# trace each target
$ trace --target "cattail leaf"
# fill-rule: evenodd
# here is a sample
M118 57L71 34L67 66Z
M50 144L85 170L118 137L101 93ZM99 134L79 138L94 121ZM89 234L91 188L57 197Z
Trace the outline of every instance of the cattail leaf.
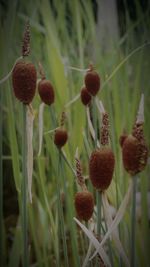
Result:
M56 130L60 128L61 127L57 127L48 131L44 132L44 135L51 134L53 134Z
M143 124L144 120L144 94L142 94L141 97L139 105L139 109L138 110L136 123L141 123L142 122Z
M92 124L90 117L89 109L87 106L86 110L88 123L89 129L92 136L95 141L95 131ZM97 146L100 147L100 144L98 140L97 141Z
M32 204L32 191L31 193L32 181L33 165L33 146L32 142L33 134L33 127L34 115L28 107L27 112L26 124L27 128L26 126L27 132L27 167L28 183L28 187L29 199Z
M96 104L98 109L100 113L100 114L104 114L106 112L104 106L103 107L103 103L100 99L100 102L99 100L96 96Z
M86 256L82 265L82 267L86 267L88 263L92 249L93 246L91 241L90 240L88 250ZM95 225L93 221L91 224L90 222L90 230L93 232Z
M89 230L76 218L74 218L74 219L79 226L80 226L83 231L87 236L94 246L98 252L98 253L102 259L105 265L107 266L111 266L109 259L107 255L101 245L90 230Z
M119 253L126 265L127 266L129 267L130 265L127 257L121 242L120 243L119 235L117 227L116 227L112 233L112 238L116 246ZM113 223L112 217L110 213L110 209L107 197L106 192L103 192L102 195L102 200L104 212L104 215L108 229L109 229L110 225L111 227L112 221Z
M82 267L86 267L88 263L91 252L92 248L92 242L90 241L88 249L86 256L82 265Z
M41 103L39 109L39 147L38 156L40 156L42 148L43 134L43 115L45 104L43 103Z
M133 184L133 182L131 178L129 185L128 190L119 208L114 220L112 222L107 232L103 238L103 239L100 244L103 245L104 245L104 244L109 237L116 228L122 219L126 210L127 206L129 202L132 190ZM99 250L95 251L93 255L90 259L93 259L98 252L98 251Z

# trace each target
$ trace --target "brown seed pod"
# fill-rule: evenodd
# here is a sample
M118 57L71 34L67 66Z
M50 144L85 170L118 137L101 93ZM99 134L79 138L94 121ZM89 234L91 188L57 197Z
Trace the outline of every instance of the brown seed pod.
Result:
M65 145L68 139L68 136L67 131L60 128L61 129L58 129L55 131L54 140L55 145L59 148L60 148Z
M55 98L54 91L53 87L50 81L45 79L43 79L39 82L38 87L38 91L41 99L45 104L50 105L53 103Z
M94 96L97 94L100 88L100 77L97 72L92 69L92 70L87 71L86 75L85 76L85 85L90 94Z
M80 93L81 100L84 105L88 105L91 101L91 96L86 88L87 87L83 87L81 90L81 95Z
M83 191L81 192L77 192L75 196L75 200L74 200L76 212L78 217L79 217L79 219L87 221L91 218L93 213L94 207L94 199L92 193L91 193L88 191Z
M125 140L123 144L122 150L122 154L124 167L128 173L130 173L132 176L142 171L145 167L147 163L148 155L148 149L144 141L142 142L140 142L137 138L132 135L129 135Z
M25 61L21 61L17 63L16 64L12 73L12 81L13 85L14 93L17 99L24 103L24 104L28 104L32 101L35 94L36 88L36 80L37 76L35 66L31 63L26 63Z
M103 147L92 152L91 157L90 155L89 168L90 178L92 183L95 188L102 191L107 189L109 186L111 182L113 175L114 168L115 164L115 159L114 154L111 149L112 148L104 147Z

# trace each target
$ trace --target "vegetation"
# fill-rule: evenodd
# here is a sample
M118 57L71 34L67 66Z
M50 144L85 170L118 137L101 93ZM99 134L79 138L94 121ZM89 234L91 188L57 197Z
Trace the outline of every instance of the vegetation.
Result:
M0 241L0 265L9 267L26 266L44 267L53 266L82 266L89 247L89 239L73 219L76 215L74 204L75 195L80 189L76 175L76 163L77 147L79 152L78 159L82 166L82 175L87 178L85 182L88 189L94 195L95 207L92 221L98 222L95 232L95 237L101 238L107 231L107 225L101 212L102 200L100 195L93 187L89 178L89 158L91 153L97 145L101 126L100 112L97 108L95 98L92 97L93 126L95 131L95 143L91 137L86 108L81 101L79 95L84 82L85 71L79 71L75 69L87 70L92 61L96 71L100 74L101 88L97 95L97 99L101 100L109 115L110 129L110 144L115 156L115 169L112 182L106 192L109 203L117 211L127 192L131 177L124 169L122 159L122 152L119 142L120 135L125 131L130 134L135 121L142 92L145 98L144 108L145 112L144 134L149 147L149 138L150 122L149 117L150 95L149 72L150 66L149 53L150 47L148 42L150 21L149 14L149 9L144 13L137 0L135 5L137 17L136 21L132 21L127 9L125 9L126 32L112 45L111 50L104 50L98 40L92 1L67 0L61 1L40 0L27 2L13 0L4 4L0 10L0 34L1 38L0 47L0 79L7 75L16 61L21 55L21 42L26 22L29 18L31 30L31 51L28 59L36 66L38 79L41 79L38 63L41 62L47 79L52 83L55 94L55 102L49 106L45 105L43 115L43 136L42 149L39 155L39 111L42 102L37 90L32 102L34 120L33 129L33 166L32 189L32 204L27 199L27 170L26 166L27 156L26 123L27 107L16 99L13 90L11 76L4 82L0 84ZM141 194L141 207L135 215L135 202L130 201L123 217L118 227L120 240L128 259L133 258L133 253L135 248L134 266L149 266L150 229L149 225L147 196L150 189L149 174L150 168L148 163L143 172L137 173L135 185L138 193ZM106 244L106 251L112 266L126 266L114 242L110 239ZM54 143L54 129L60 126L66 128L68 135L67 143L60 150ZM97 256L88 262L87 266L102 266L102 260ZM90 222L82 222L88 228L92 227ZM62 115L65 111L65 118L62 126ZM91 255L95 252L93 246ZM136 233L133 234L134 224ZM133 242L131 247L131 237Z

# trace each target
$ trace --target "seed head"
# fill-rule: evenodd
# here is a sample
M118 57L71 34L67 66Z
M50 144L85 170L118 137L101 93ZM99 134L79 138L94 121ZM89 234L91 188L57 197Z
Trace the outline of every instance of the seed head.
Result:
M104 112L106 113L103 113L102 117L102 121L101 134L101 138L100 143L103 145L108 145L109 143L109 118L108 113Z
M94 207L94 199L92 193L91 193L88 191L83 191L81 192L77 192L75 196L75 202L74 200L76 212L78 217L79 217L79 219L87 221L91 218L93 213Z
M81 187L83 191L87 190L86 183L85 185L85 180L82 174L82 169L80 160L76 157L75 156L76 166L76 172L77 182Z
M50 105L53 103L55 98L54 91L53 87L50 81L45 79L43 79L39 82L38 87L38 91L41 99L45 104Z
M122 148L125 140L125 139L129 136L125 133L124 133L120 135L119 139L119 143Z
M93 67L90 67L92 68L88 71L87 72L85 76L85 85L90 94L94 96L97 94L100 88L100 77L98 73L94 70L93 71Z
M54 140L55 145L59 148L60 148L65 145L68 139L68 135L66 130L59 128L61 129L58 129L55 131Z
M109 186L111 182L113 175L114 168L115 164L115 159L114 154L111 149L112 148L105 147L98 149L91 153L89 164L89 168L90 178L92 183L95 188L102 191L107 189Z
M30 51L30 26L29 21L27 21L24 34L23 38L22 51L22 56L24 57L29 55Z
M85 106L88 105L91 101L91 96L86 88L87 87L83 87L81 90L81 95L80 93L81 100L84 106L85 104Z
M148 149L146 145L144 140L138 140L135 136L131 135L129 135L125 140L122 147L122 154L124 167L128 173L129 173L133 176L138 173L142 171L145 167L147 163L148 155Z
M143 122L139 123L141 122L138 123L136 122L133 127L132 134L133 136L137 138L139 142L143 142L144 141L145 143L144 137L143 126Z
M35 67L32 63L26 63L25 61L21 61L21 62L16 63L12 73L12 80L14 92L16 98L25 104L29 104L32 100L35 94L36 88L36 81L37 75Z
M62 128L64 126L66 118L67 118L66 113L64 110L61 114L60 125Z

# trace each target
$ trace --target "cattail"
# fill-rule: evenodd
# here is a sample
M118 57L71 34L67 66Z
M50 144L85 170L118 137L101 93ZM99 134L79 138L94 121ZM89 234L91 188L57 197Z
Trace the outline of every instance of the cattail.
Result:
M81 94L80 95L82 103L86 106L87 105L91 102L91 96L86 88L87 87L83 87L81 90Z
M125 139L129 136L125 133L123 133L119 138L119 143L122 148L125 140Z
M32 101L35 94L36 88L36 80L37 76L35 67L32 63L28 63L24 61L19 61L21 62L16 63L12 73L12 81L13 85L14 93L17 99L24 103L24 104L28 104Z
M38 91L41 99L45 104L50 105L54 102L55 95L54 94L54 90L52 85L50 81L45 79L43 79L39 82L38 87Z
M144 141L139 141L135 136L131 135L129 135L125 140L123 144L122 151L123 161L124 167L128 173L129 173L133 176L138 173L142 171L145 167L147 163L148 155L148 150L146 145Z
M29 55L30 51L30 25L29 21L27 21L24 34L23 38L22 51L22 56L24 57Z
M68 135L66 130L59 128L61 129L57 129L55 132L54 137L54 142L57 147L60 148L65 145L68 139Z
M107 112L106 112L102 114L102 121L101 134L100 143L102 143L100 144L104 146L109 144L109 117Z
M74 200L76 212L78 217L79 217L79 219L87 221L91 218L93 213L94 207L94 199L92 193L91 193L88 191L83 191L81 192L77 192L75 196L75 200Z
M89 167L90 179L92 183L95 188L102 191L107 189L109 186L111 182L113 175L114 168L115 164L115 159L114 154L111 149L106 146L92 152L91 157L90 155Z
M89 93L94 96L97 94L100 88L100 77L98 73L94 70L93 71L93 66L90 66L90 70L88 70L85 76L85 85Z

